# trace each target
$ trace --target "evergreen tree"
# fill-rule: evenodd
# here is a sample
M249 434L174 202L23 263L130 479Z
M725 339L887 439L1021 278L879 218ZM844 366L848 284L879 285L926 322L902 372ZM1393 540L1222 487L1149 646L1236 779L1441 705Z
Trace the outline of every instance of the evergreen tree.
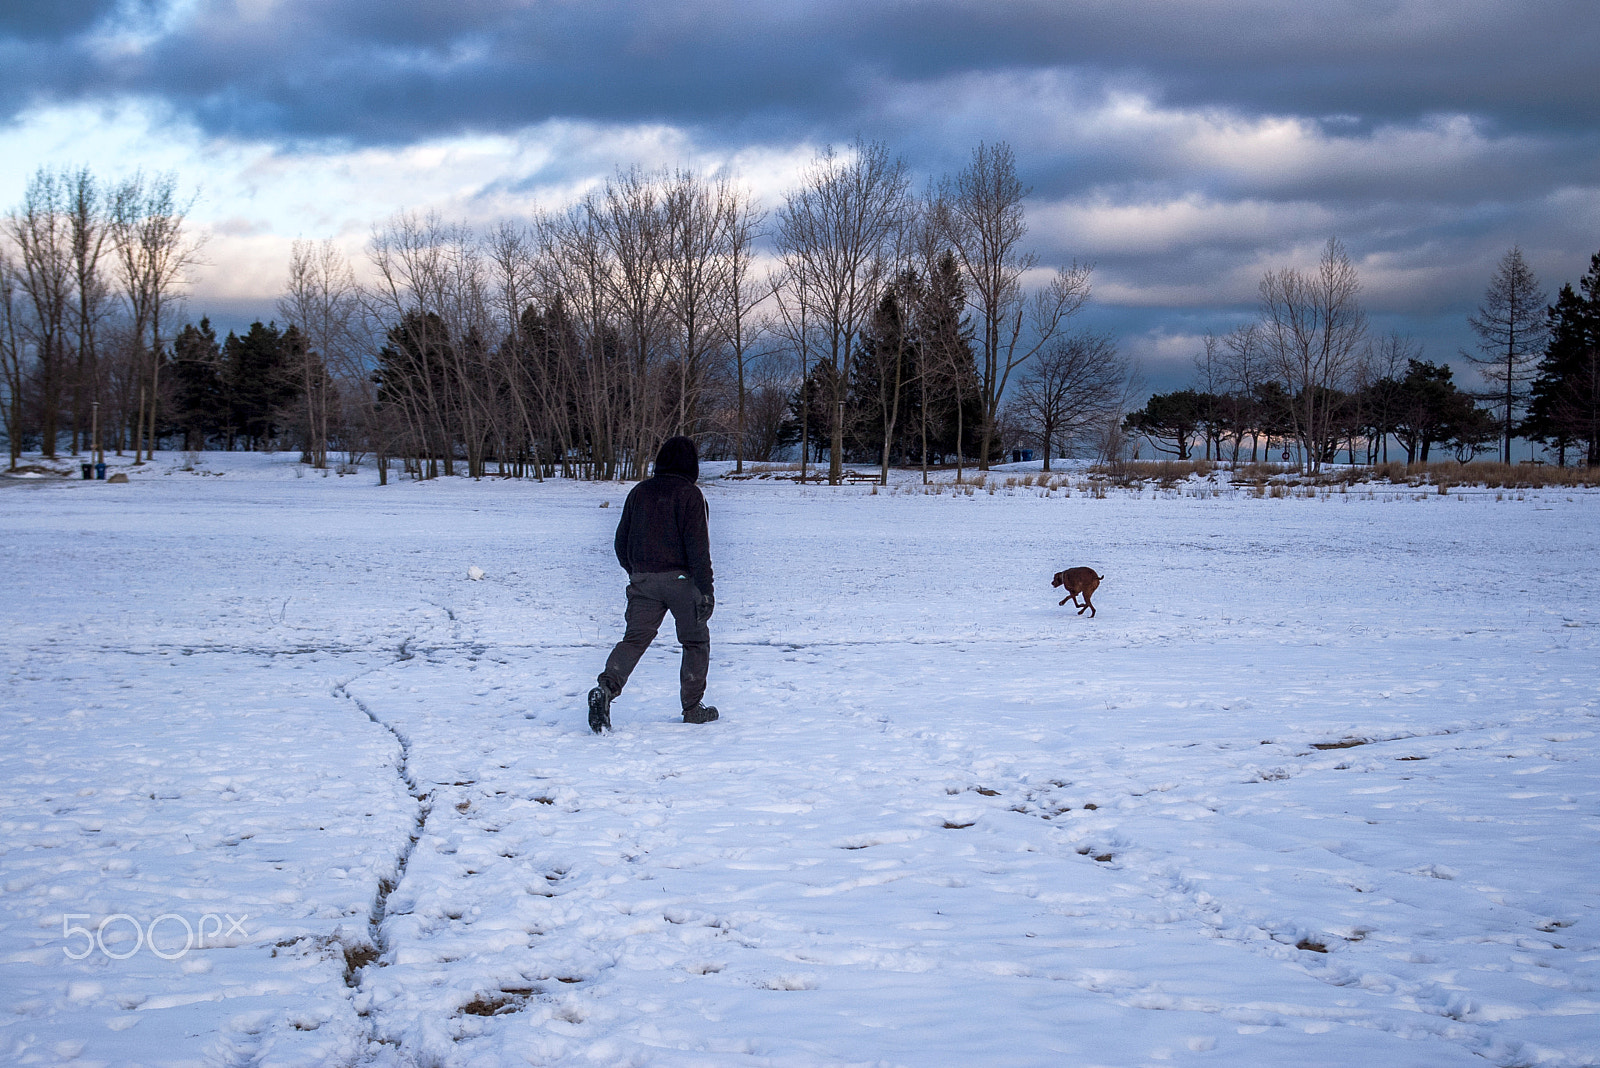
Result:
M807 423L811 427L824 426L831 417L828 411L835 395L834 384L836 373L830 361L819 361L812 368L805 381L791 395L788 404L789 414L780 427L778 443L785 447L801 443L801 412L805 410ZM828 444L827 438L812 434L809 438L812 462L820 463Z
M1264 458L1269 461L1272 442L1277 441L1286 444L1294 435L1293 399L1280 381L1269 380L1258 384L1252 390L1253 407L1257 428L1266 441L1268 455Z
M1531 389L1527 417L1521 427L1522 435L1557 449L1559 461L1564 467L1568 448L1581 447L1587 466L1600 466L1600 252L1593 255L1588 273L1581 279L1575 292L1571 284L1563 285L1555 304L1547 310L1548 344Z
M917 453L922 453L921 439L926 428L928 452L942 462L948 456L974 456L981 447L983 410L981 386L973 353L974 330L965 313L966 301L965 285L957 258L947 250L932 266L914 315L915 351L922 366L912 389L911 404L916 413Z
M576 378L584 369L575 356L581 346L577 330L567 313L565 302L558 294L544 311L530 304L519 318L519 328L512 340L517 345L516 362L521 384L530 390L527 418L533 443L543 442L539 452L546 462L557 455L565 459L575 444L589 450L591 436L580 429L590 425L580 411L580 397L585 394ZM582 439L574 442L574 433Z
M1171 393L1152 395L1144 408L1128 415L1124 421L1124 429L1145 436L1157 450L1174 455L1180 460L1189 460L1195 434L1199 431L1203 415L1203 396L1192 388Z
M441 458L449 474L449 437L444 425L449 417L448 329L438 314L411 311L386 332L386 344L379 350L378 365L372 376L378 387L377 405L399 411L408 427L414 454L427 463L427 477L437 477Z
M188 324L175 337L172 347L173 392L171 418L184 435L185 449L203 449L208 436L220 430L227 424L229 416L227 391L222 377L222 351L208 318L202 318L198 325Z
M1433 444L1453 443L1462 454L1468 455L1494 436L1497 424L1489 413L1477 407L1472 398L1454 384L1450 367L1410 358L1406 375L1402 381L1395 410L1393 432L1407 452L1407 462L1428 462Z
M243 436L252 450L263 447L276 437L284 409L300 395L295 373L304 343L302 335L292 325L286 332L256 320L242 337L230 332L223 345L222 357L228 405L229 448L235 435Z
M885 289L862 335L852 360L848 410L847 445L856 456L889 464L906 456L905 440L907 425L914 425L907 410L911 384L918 360L909 312L921 298L922 283L914 272L907 270Z
M1535 274L1516 246L1503 255L1476 314L1468 322L1478 335L1480 355L1464 354L1481 368L1484 378L1492 384L1492 398L1499 404L1503 434L1502 462L1510 463L1516 408L1524 401L1533 361L1545 342L1545 297Z

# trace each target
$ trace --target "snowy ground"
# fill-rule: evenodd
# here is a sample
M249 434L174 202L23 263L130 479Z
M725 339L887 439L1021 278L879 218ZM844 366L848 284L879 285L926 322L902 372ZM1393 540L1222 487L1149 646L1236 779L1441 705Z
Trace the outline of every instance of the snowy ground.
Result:
M625 486L297 477L292 457L211 456L192 474L169 456L125 486L41 479L0 486L5 675L0 753L0 1063L279 1065L1542 1065L1600 1065L1600 578L1600 493L1338 494L1322 499L1015 492L928 495L754 482L708 484L719 592L709 697L725 718L702 728L676 722L676 648L664 637L614 708L615 734L590 735L581 700L620 630L623 579L609 545ZM1082 563L1106 574L1094 619L1057 606L1050 573Z

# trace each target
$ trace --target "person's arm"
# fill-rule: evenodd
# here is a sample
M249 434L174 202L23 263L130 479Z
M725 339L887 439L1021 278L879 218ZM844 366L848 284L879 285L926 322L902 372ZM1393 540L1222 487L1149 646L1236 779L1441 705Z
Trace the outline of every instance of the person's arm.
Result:
M629 555L629 546L633 513L633 495L631 491L624 504L614 539L614 552L621 567L631 574Z
M685 504L685 513L683 517L683 543L691 576L698 590L708 598L713 597L713 572L709 544L708 509L702 493L694 487Z

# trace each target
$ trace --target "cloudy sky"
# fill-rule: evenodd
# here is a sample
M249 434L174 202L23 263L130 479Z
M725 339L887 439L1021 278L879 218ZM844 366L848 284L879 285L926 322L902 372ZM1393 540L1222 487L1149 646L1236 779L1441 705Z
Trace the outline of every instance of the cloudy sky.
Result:
M1029 239L1043 263L1089 260L1096 264L1093 325L1113 329L1156 387L1182 386L1203 330L1226 330L1250 315L1263 269L1312 262L1329 235L1339 236L1359 266L1374 326L1413 334L1437 360L1472 342L1464 321L1503 252L1518 244L1550 290L1579 276L1600 244L1600 21L1594 0L705 0L11 0L0 7L0 204L15 205L36 166L89 166L103 176L170 170L200 196L191 218L210 234L190 305L231 327L271 314L292 239L334 237L357 258L374 224L407 207L479 222L566 202L620 167L636 164L736 171L771 206L818 147L862 136L885 141L924 179L959 169L979 141L1008 141L1031 188Z

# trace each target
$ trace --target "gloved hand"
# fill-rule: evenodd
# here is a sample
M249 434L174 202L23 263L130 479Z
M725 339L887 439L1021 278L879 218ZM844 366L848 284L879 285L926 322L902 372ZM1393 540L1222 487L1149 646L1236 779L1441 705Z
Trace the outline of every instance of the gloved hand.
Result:
M695 618L697 622L705 623L712 616L715 604L713 595L702 593L700 601L695 610Z

